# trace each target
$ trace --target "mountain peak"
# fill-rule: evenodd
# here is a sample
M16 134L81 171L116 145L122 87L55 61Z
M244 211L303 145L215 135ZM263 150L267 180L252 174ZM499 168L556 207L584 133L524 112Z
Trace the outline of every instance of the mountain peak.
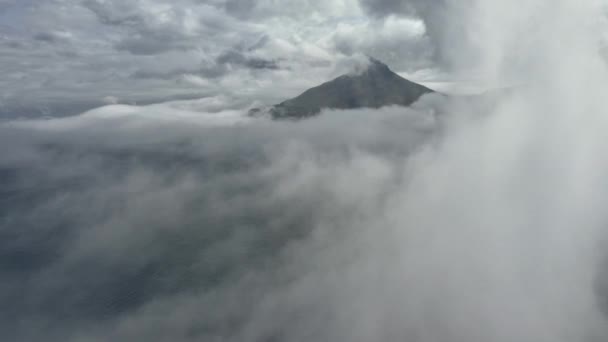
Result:
M356 72L347 74L308 90L296 97L276 105L270 109L270 113L274 119L285 118L303 118L312 116L320 113L322 109L337 109L378 108L393 105L408 106L415 102L424 94L434 92L432 90L403 78L394 72L385 64L376 59L370 57L367 65Z
M353 66L351 71L343 76L349 76L353 77L360 76L370 73L382 73L386 74L392 72L388 66L380 61L372 57L366 56L365 60L360 60Z
M368 57L369 59L369 65L367 71L370 72L391 73L392 73L392 71L387 65L380 61L372 57Z

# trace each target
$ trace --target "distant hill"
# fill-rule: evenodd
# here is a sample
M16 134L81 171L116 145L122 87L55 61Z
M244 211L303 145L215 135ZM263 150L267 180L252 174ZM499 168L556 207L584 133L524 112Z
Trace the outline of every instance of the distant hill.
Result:
M393 105L409 106L425 94L434 92L433 90L408 80L391 71L388 66L377 60L371 58L367 69L357 74L347 74L308 90L298 96L271 107L268 111L271 116L276 119L285 118L304 118L318 114L323 108L336 109L377 108ZM254 109L249 113L254 114L259 113L261 109Z

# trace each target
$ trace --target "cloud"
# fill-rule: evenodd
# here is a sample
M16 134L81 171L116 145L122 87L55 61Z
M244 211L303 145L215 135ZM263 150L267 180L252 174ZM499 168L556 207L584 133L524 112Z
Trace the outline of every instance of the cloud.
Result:
M396 70L407 71L417 70L434 66L432 62L432 51L425 35L425 27L421 20L396 17L390 17L382 21L356 21L340 23L330 38L330 42L336 50L346 55L365 54L372 56L387 63Z
M415 0L402 1L394 0L361 0L362 7L374 15L380 16L401 15L418 16L432 8L444 5L444 0L433 0L429 1Z
M566 145L561 125L547 129L547 120L529 120L538 107L552 101L546 92L523 88L495 95L491 101L430 95L410 109L396 107L377 110L327 111L319 117L301 122L277 122L243 117L240 111L211 112L217 98L144 106L113 105L64 119L16 121L0 124L0 191L11 195L2 205L2 271L3 337L13 340L88 341L191 341L221 339L231 341L279 339L293 341L309 338L338 341L415 338L430 342L458 335L465 341L528 339L571 341L572 334L606 336L592 281L598 256L591 247L604 232L605 217L598 214L607 195L599 188L607 162L593 157L606 124L600 115L569 133ZM554 118L569 114L564 109L551 113Z
M236 51L228 51L221 55L217 59L217 63L219 64L242 65L252 69L277 69L278 67L275 61L270 60L266 60L259 58L249 58L242 54Z
M43 121L10 122L1 126L2 137L15 143L3 149L0 168L6 170L2 191L16 191L0 230L9 234L18 224L29 232L2 240L3 275L11 274L13 280L4 285L3 295L25 290L26 306L0 299L13 317L30 323L39 322L41 329L7 328L16 321L4 316L6 338L65 340L70 336L86 339L113 337L118 340L145 338L151 328L150 321L163 310L170 317L157 327L166 332L151 338L181 340L208 338L246 333L243 320L256 309L243 301L239 310L229 303L217 312L199 308L228 299L246 300L242 291L249 283L265 293L269 285L254 278L272 276L264 264L282 262L281 251L308 238L316 225L318 210L338 213L360 208L382 196L393 176L388 168L416 147L431 131L434 118L394 107L378 111L335 112L300 125L262 121L236 121L228 112L203 114L187 109L200 104L188 102L144 107L110 106L76 117ZM333 203L340 189L348 188L350 169L371 182L351 189L344 202ZM222 328L224 320L234 316L239 328ZM177 317L190 311L197 316L180 323ZM237 277L253 278L224 287ZM379 184L372 199L364 194ZM40 219L49 223L43 227L37 225ZM23 192L32 188L31 197ZM388 130L394 134L377 135ZM332 183L339 188L325 188ZM404 128L412 134L402 135Z
M475 1L461 1L456 3L442 0L425 1L421 0L408 0L404 1L390 0L361 0L361 4L365 11L372 16L379 18L389 18L393 16L401 16L420 19L425 23L426 32L432 45L435 59L442 67L451 69L470 68L476 64L479 51L473 34L476 29L471 27L476 23L470 23L463 19L471 15L476 9Z
M269 10L275 2L233 3L229 11L223 1L133 2L95 1L94 11L77 1L29 2L28 31L1 35L2 102L8 108L51 104L69 106L116 103L69 117L2 121L0 129L0 339L12 341L385 341L606 341L605 245L606 232L606 137L605 93L608 71L598 49L602 29L598 4L571 0L514 2L475 1L426 7L422 2L366 4L373 17L333 18L347 2L329 2L319 11L304 11L322 3L297 1L302 7ZM289 96L357 63L357 49L391 48L411 28L414 41L430 39L441 46L443 57L456 66L472 54L489 81L516 78L519 86L468 97L426 96L411 108L383 108L378 110L328 111L313 119L299 122L273 121L242 116L251 102ZM161 37L176 37L175 43L144 54L118 48L130 36L152 42ZM217 20L185 27L188 5L213 10L193 16ZM59 44L33 38L39 32L70 32L70 40ZM445 27L437 37L426 19L445 12ZM250 60L278 61L280 68L251 68ZM463 45L461 53L437 42L453 34L452 46ZM423 31L419 20L388 15L389 10L426 20ZM132 99L150 101L171 101L144 106L131 103ZM472 49L461 32L478 39ZM192 93L200 99L174 100ZM197 34L212 33L205 41Z

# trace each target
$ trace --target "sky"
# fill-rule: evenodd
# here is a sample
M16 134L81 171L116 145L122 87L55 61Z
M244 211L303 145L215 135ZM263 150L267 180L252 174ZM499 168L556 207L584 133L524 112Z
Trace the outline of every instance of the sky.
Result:
M131 103L147 103L179 98L196 98L223 95L231 107L247 107L256 101L269 104L291 97L306 89L347 71L352 60L366 54L383 61L399 72L414 73L422 71L422 78L429 78L427 70L437 66L429 61L433 52L424 21L406 8L397 8L389 2L378 5L368 1L348 0L295 0L286 2L266 1L139 0L135 1L103 0L3 0L0 4L0 27L1 71L4 76L0 85L0 100L5 106L5 113L20 108L24 111L51 111L45 115L62 115L62 110L73 113L92 105L110 102Z

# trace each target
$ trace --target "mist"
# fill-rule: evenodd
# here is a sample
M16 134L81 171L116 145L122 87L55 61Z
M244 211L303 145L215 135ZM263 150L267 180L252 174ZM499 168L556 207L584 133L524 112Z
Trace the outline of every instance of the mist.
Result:
M312 119L294 121L247 117L248 98L212 96L197 100L178 100L149 105L112 104L72 116L41 119L7 119L0 123L0 339L10 341L352 341L475 342L496 341L599 342L608 339L608 259L607 232L608 171L606 96L608 72L603 54L606 25L603 1L496 1L472 0L448 5L442 1L364 2L361 8L378 20L415 17L425 24L425 43L433 44L440 68L471 73L489 91L473 96L424 95L413 107L324 111ZM229 8L241 17L248 13L234 0ZM350 65L339 58L335 65Z

